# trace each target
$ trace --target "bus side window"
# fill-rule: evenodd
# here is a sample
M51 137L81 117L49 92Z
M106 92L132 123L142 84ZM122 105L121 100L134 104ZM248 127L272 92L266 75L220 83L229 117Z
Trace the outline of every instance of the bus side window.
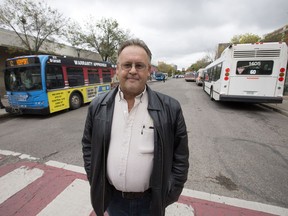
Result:
M220 79L221 76L222 64L221 62L220 64L216 65L216 76L215 80L218 81L216 80Z
M47 89L53 89L62 88L64 87L64 83L63 74L61 66L49 65L47 65L46 72L46 85Z
M102 69L102 71L103 83L111 82L112 78L111 80L111 73L109 69Z
M100 80L99 73L98 69L88 69L88 76L89 84L100 83Z
M69 84L70 87L75 86L79 86L84 85L84 77L83 70L82 68L74 67L76 68L72 67L70 67L66 69L67 71L68 80Z

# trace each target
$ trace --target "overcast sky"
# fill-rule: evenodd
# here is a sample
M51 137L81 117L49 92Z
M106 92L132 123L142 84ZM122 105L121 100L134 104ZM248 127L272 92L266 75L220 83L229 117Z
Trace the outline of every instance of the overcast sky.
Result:
M101 20L102 17L116 19L119 24L121 29L129 29L132 35L145 41L152 51L154 64L163 61L168 64L176 64L178 69L187 68L209 52L213 52L219 43L229 42L232 37L237 34L253 33L262 36L288 24L288 0L178 0L88 0L71 0L67 1L53 0L45 0L48 5L62 13L67 17L81 23L91 15L97 20Z

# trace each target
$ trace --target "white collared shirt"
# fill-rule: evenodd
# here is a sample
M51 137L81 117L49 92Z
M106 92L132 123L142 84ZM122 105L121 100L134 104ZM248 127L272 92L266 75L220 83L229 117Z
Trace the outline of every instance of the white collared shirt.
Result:
M130 112L128 112L128 104L120 90L119 91L115 98L115 104L113 118L110 144L107 162L107 176L111 184L118 190L126 192L143 192L149 188L149 182L153 166L154 148L154 127L152 119L149 114L147 109L148 103L148 96L145 88L143 93L136 97L134 105Z

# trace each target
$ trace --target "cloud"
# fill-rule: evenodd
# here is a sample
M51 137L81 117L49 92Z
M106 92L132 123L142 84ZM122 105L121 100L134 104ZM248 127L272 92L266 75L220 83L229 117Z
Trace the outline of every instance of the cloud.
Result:
M239 34L252 33L260 36L273 31L287 24L288 16L288 0L249 0L182 0L178 1L170 0L148 0L144 1L126 0L87 0L83 1L77 0L64 1L54 0L46 0L47 4L80 23L84 23L90 15L99 20L104 17L109 18L116 19L122 29L128 29L134 36L144 40L152 50L154 62L161 61L178 65L178 68L188 67L205 55L205 53L214 51L219 43L229 42L233 36Z

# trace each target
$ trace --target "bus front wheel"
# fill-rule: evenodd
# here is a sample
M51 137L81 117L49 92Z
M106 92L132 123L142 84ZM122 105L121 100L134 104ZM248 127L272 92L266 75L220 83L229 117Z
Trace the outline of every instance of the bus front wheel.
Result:
M75 110L73 109L77 109L81 106L82 102L82 99L79 93L72 93L70 97L70 109Z

